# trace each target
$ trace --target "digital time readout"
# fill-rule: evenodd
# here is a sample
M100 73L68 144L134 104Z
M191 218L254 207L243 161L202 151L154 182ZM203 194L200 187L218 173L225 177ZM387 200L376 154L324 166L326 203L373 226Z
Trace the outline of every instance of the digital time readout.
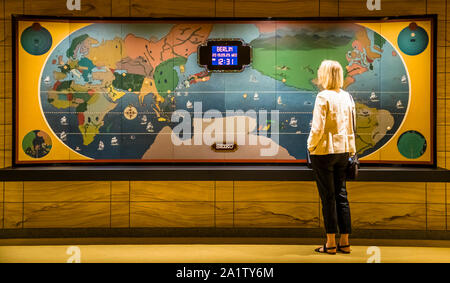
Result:
M212 65L237 65L238 63L238 46L212 46L212 51L211 55L212 57L211 59Z

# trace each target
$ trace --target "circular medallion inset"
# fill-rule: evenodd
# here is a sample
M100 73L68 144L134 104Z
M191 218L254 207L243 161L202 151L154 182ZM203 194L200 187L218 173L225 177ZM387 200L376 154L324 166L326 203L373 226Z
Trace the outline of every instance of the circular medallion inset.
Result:
M21 44L25 51L32 55L42 55L49 51L52 45L52 37L49 31L38 23L34 23L34 24L23 31L20 40Z
M137 109L134 106L130 105L125 108L123 114L124 112L124 117L128 120L133 120L137 117L138 113Z
M397 143L398 149L401 154L405 157L409 159L416 159L422 156L425 152L427 147L427 143L425 137L420 133L416 131L407 131L400 136Z
M40 130L33 130L26 135L23 139L22 144L23 151L29 156L33 158L41 158L47 155L50 151L52 147L52 142L50 136L46 133Z
M400 33L398 37L398 44L401 51L408 55L414 56L419 54L423 52L427 48L429 41L429 37L426 31L415 23L411 23L408 27L404 28Z

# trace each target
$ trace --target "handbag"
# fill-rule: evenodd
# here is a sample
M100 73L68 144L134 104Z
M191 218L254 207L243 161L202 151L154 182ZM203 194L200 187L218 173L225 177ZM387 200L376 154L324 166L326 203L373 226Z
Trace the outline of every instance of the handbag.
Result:
M349 180L355 180L358 176L360 164L358 157L358 156L355 152L355 155L350 157L349 158L347 166L346 179ZM355 137L356 137L356 127L355 116L356 116L354 112L352 112L352 125ZM354 105L354 102L352 97L349 93L349 95Z

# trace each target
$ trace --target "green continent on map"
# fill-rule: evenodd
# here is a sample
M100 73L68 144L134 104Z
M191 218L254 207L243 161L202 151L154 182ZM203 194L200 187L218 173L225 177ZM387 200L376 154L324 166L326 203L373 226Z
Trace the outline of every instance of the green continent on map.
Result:
M154 80L158 91L160 95L165 96L170 92L174 90L178 84L179 80L178 74L173 67L183 65L186 63L187 59L183 57L175 57L170 59L163 62L156 67L154 75Z
M90 36L87 34L83 34L71 40L71 44L66 53L67 57L70 58L74 55L75 50L78 46L80 44Z
M347 51L352 50L352 38L346 36L317 39L316 37L304 35L286 36L276 39L276 45L274 38L264 39L257 39L252 42L253 47L253 58L252 67L263 74L283 82L287 85L304 90L312 91L316 90L313 80L317 77L316 71L323 60L331 58L340 62L343 67L349 64L346 58Z
M122 74L116 73L114 73L115 79L112 83L113 87L117 89L125 90L130 92L134 92L139 91L142 87L143 82L145 77L141 75L136 74L120 73Z

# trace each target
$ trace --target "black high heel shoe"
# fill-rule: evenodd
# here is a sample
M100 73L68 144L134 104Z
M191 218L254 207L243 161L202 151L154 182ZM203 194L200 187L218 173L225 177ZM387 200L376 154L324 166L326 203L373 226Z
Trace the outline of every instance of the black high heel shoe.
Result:
M341 249L343 248L350 248L350 245L346 245L340 246L338 243L337 247L337 251L345 254L349 254L352 252L350 251L345 251Z
M337 253L335 252L329 252L329 250L333 250L337 248L335 247L328 247L327 249L326 244L324 244L322 251L321 249L320 251L321 247L315 249L315 252L321 253L325 253L334 255Z

